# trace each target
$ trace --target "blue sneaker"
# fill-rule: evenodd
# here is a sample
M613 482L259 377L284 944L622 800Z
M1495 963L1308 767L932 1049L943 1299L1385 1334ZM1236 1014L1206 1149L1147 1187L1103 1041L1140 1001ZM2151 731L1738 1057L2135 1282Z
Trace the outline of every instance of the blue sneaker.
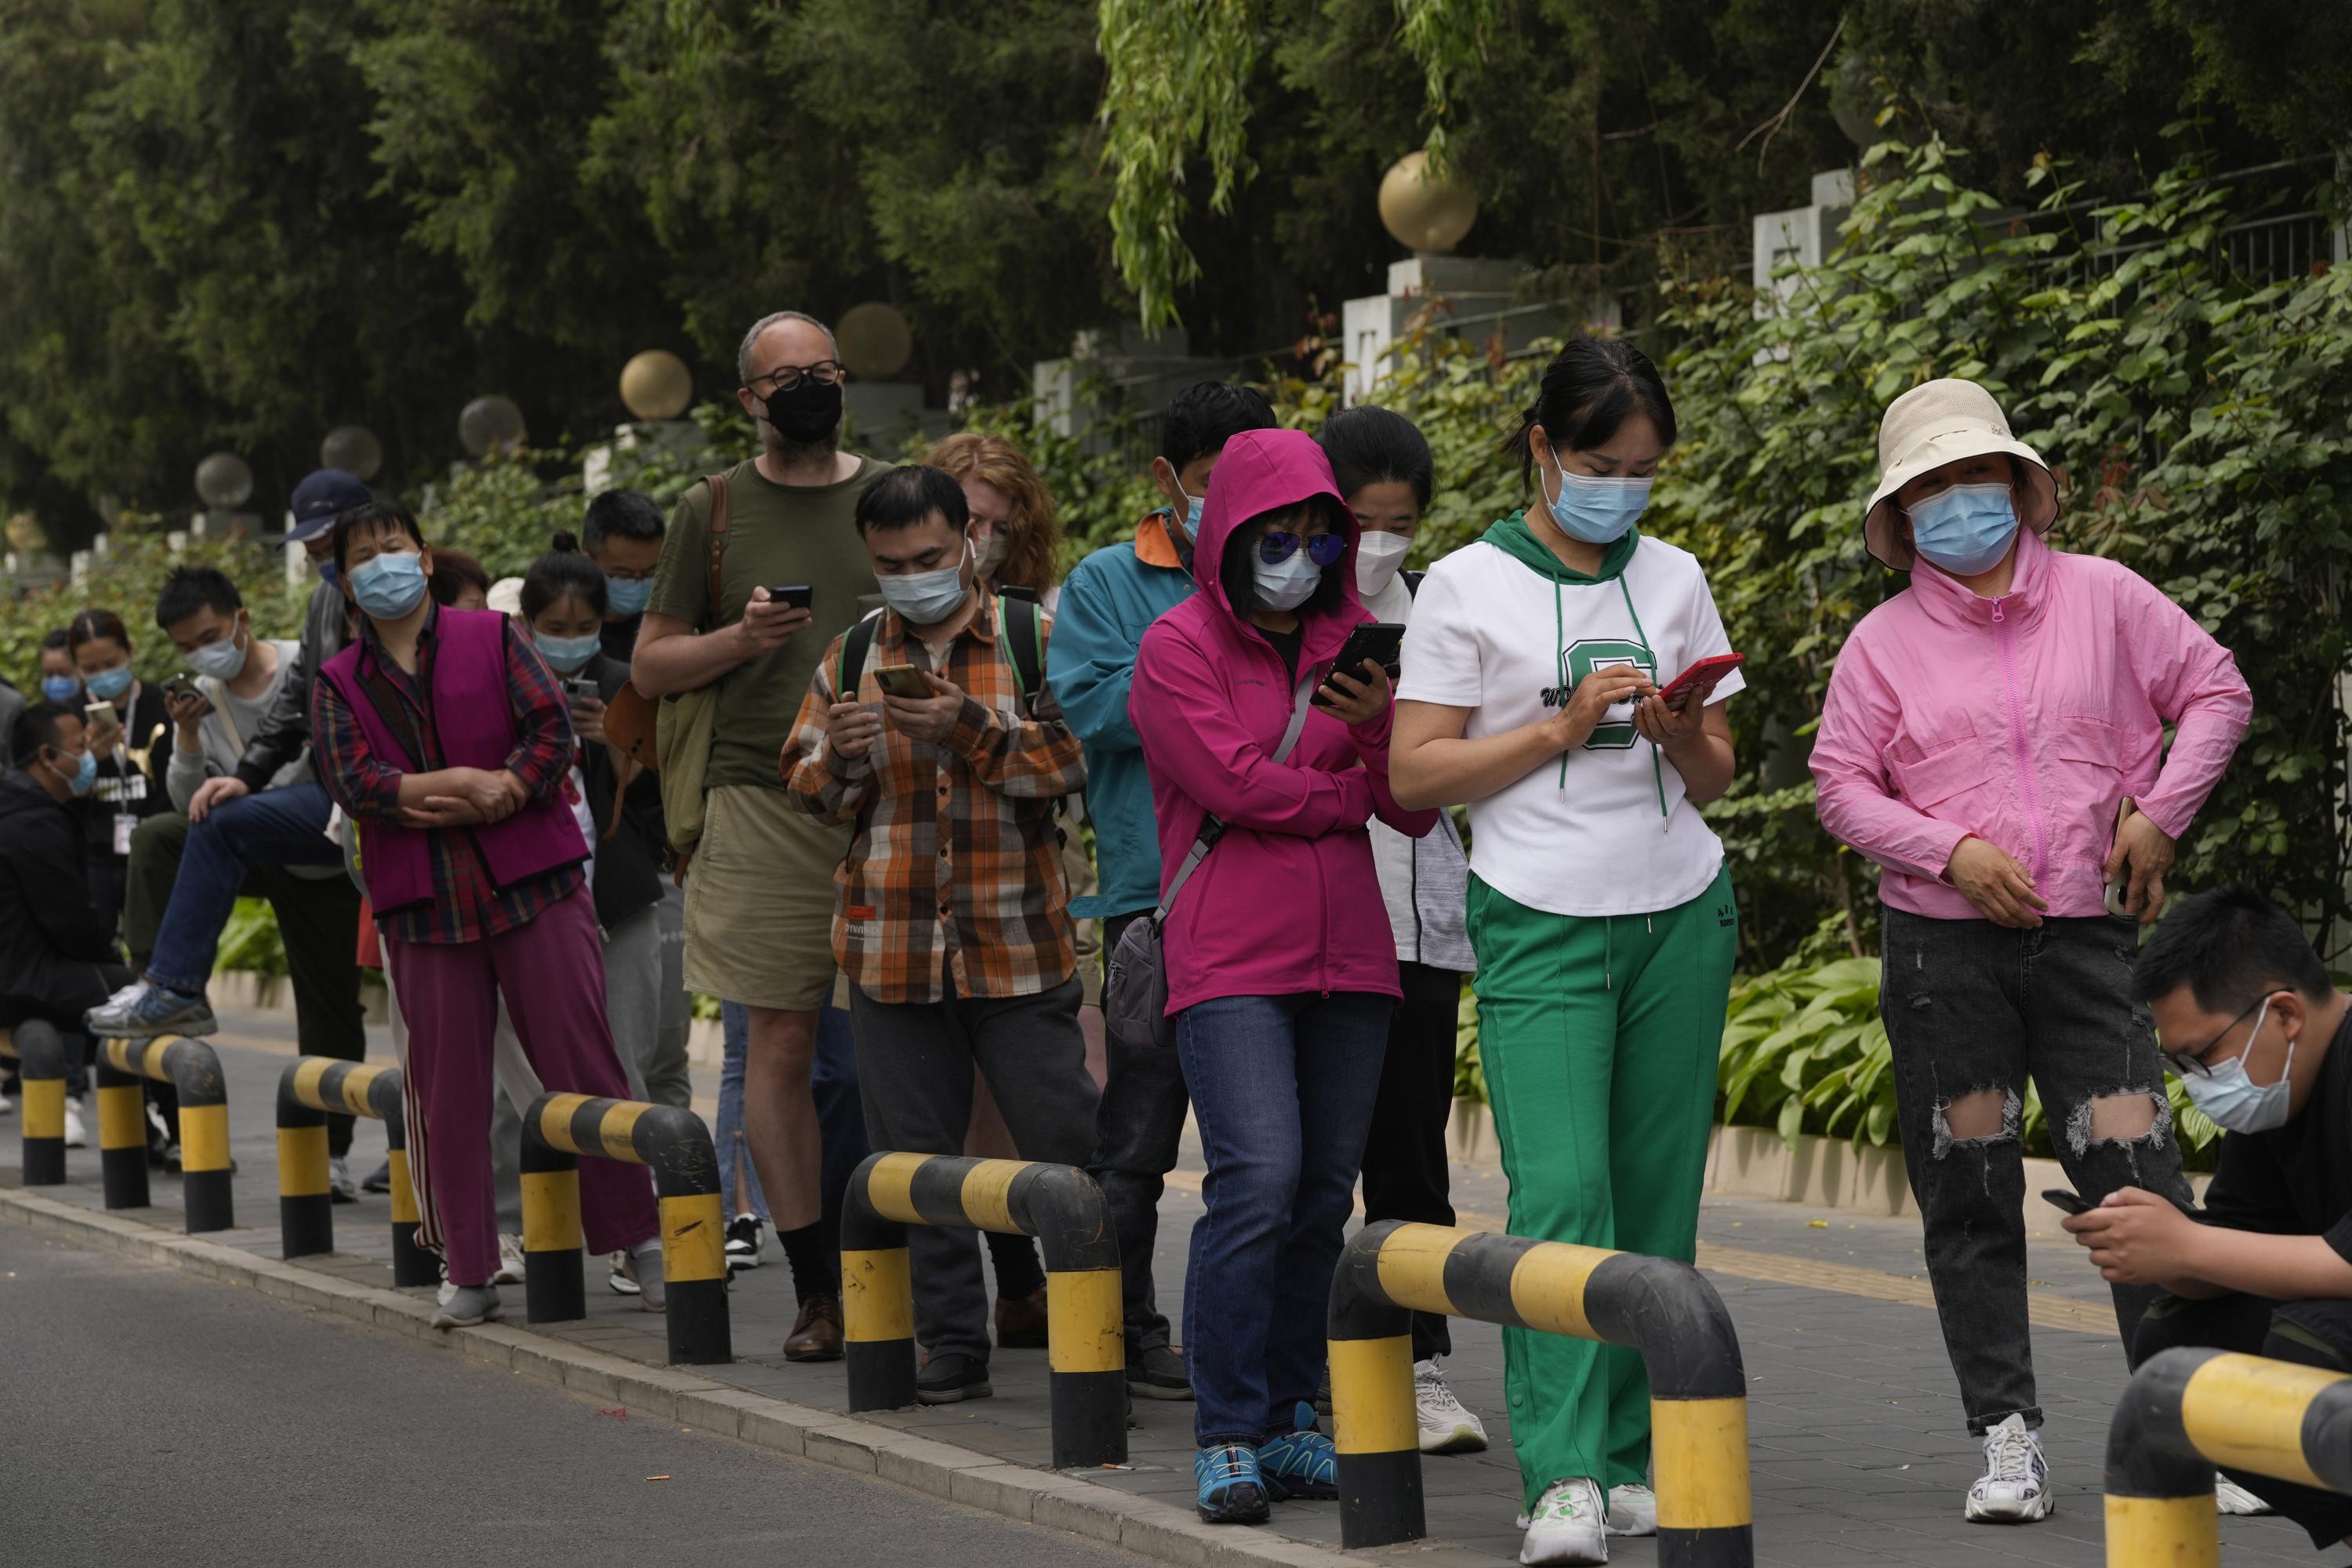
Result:
M217 1022L204 994L186 995L152 983L122 994L85 1014L85 1028L97 1038L146 1039L168 1034L198 1037L217 1033Z
M1335 1446L1331 1438L1316 1430L1314 1407L1302 1401L1295 1412L1299 1427L1292 1433L1266 1440L1258 1449L1258 1463L1265 1487L1275 1500L1299 1499L1336 1499L1339 1495Z
M1197 1510L1205 1522L1251 1524L1265 1522L1269 1516L1269 1500L1257 1450L1243 1444L1228 1443L1201 1447L1196 1453L1194 1466L1197 1486Z

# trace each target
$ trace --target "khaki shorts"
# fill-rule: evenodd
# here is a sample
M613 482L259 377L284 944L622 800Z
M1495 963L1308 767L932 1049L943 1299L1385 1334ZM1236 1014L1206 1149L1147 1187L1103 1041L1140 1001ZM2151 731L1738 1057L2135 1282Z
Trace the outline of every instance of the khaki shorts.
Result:
M835 873L851 844L851 829L821 825L792 809L782 789L734 784L715 788L708 794L706 825L687 876L685 917L685 979L688 989L753 1007L794 1011L816 1009L832 994L835 973L832 933L837 900Z

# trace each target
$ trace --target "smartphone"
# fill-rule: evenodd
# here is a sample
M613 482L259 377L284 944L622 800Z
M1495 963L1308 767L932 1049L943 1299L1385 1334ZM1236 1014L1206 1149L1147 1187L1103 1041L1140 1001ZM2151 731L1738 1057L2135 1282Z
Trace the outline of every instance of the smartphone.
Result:
M2074 1193L2064 1189L2048 1189L2042 1193L2042 1199L2070 1215L2079 1215L2088 1212L2094 1205Z
M184 672L167 679L163 688L167 698L178 698L196 695L194 675Z
M1723 679L1744 663L1744 654L1733 653L1702 658L1659 691L1658 697L1670 706L1679 704L1684 695L1692 690L1699 691L1703 699Z
M94 727L100 724L120 724L114 703L110 700L101 700L87 703L84 710L86 726Z
M593 679L583 677L564 678L562 683L563 689L571 699L598 700L599 696L598 683Z
M877 683L887 695L907 699L927 699L934 695L921 669L910 665L878 667L874 672Z
M2103 889L2105 906L2109 914L2120 918L2131 918L2132 912L2124 906L2127 885L2122 881L2105 884ZM2120 802L2110 841L2111 849L2125 825L2137 809L2132 797L2126 796Z
M1330 673L1347 675L1360 681L1364 661L1370 658L1381 665L1393 683L1401 672L1401 643L1405 628L1402 624L1369 622L1355 626L1330 666Z
M813 608L813 584L785 584L769 586L772 600L794 607L808 609Z

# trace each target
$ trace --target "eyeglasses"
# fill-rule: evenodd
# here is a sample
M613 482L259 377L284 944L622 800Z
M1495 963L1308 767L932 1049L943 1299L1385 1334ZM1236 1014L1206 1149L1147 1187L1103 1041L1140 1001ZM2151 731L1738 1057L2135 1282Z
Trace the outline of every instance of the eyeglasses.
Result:
M1345 553L1348 542L1343 535L1328 533L1306 536L1288 531L1270 531L1262 535L1258 542L1258 552L1266 564L1277 564L1287 559L1304 545L1311 561L1319 568L1327 568L1338 563Z
M2213 1069L2205 1061L2234 1029L2277 993L2270 992L2255 998L2220 1032L2200 1050L2189 1054L2163 1052L2164 1058L2179 1076L2185 1078L2191 1076L2210 1077Z
M764 397L767 394L759 390L764 382L772 392L785 393L793 390L804 377L820 385L833 385L839 382L845 373L845 366L838 361L826 360L806 366L783 365L755 378L748 385Z

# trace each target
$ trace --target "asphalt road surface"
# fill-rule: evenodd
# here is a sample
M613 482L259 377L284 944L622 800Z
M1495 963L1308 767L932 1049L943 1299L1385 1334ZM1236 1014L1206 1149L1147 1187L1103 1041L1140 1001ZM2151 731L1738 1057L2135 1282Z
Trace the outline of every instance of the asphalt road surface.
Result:
M0 1563L44 1568L163 1562L199 1568L278 1564L458 1568L478 1563L709 1568L793 1562L829 1566L955 1563L959 1568L1135 1568L1135 1556L666 1422L604 1414L594 1403L456 1354L279 1304L251 1291L78 1247L0 1218Z

